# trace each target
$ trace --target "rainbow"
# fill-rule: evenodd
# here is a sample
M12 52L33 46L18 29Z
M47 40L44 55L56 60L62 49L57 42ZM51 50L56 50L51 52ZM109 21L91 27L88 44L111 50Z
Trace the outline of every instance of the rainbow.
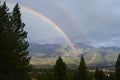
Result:
M66 34L61 28L59 28L61 27L56 24L51 20L47 17L41 13L37 11L33 10L33 9L26 6L21 5L21 8L28 11L28 12L32 13L37 16L38 16L44 20L48 23L52 25L60 34L64 37L72 49L73 51L73 53L77 54L78 52L76 48L75 48L73 43L72 42ZM90 43L89 38L88 40L88 35L87 34L82 27L81 27L79 22L72 16L60 5L56 5L57 7L65 13L66 13L67 16L80 28L80 30L83 34L86 40ZM97 55L96 54L95 52L93 56L91 59L92 60L90 60L86 63L88 64L92 63L95 59ZM7 3L8 5L12 6L16 5L13 3Z
M71 21L75 23L77 28L79 28L79 29L84 36L85 39L88 44L92 43L91 42L88 35L85 31L83 27L84 26L81 26L80 22L77 21L74 16L71 15L64 7L53 0L51 0L54 5L62 11L60 12L65 12L63 13L71 19L69 20L73 20ZM96 59L97 55L95 52L93 56L87 63L88 64L92 63L95 59Z
M63 11L64 15L69 16L67 17L71 19L70 20L77 26L74 27L79 28L77 29L81 31L80 32L85 36L83 36L87 43L90 44L91 43L88 35L85 31L84 27L81 25L79 21L75 19L75 17L70 14L61 4L59 4L53 0L50 1L53 3L58 9L59 7L59 11L60 9L62 13Z
M92 63L95 59L96 59L97 55L95 52L93 56L87 63L88 64Z
M33 10L33 9L26 6L20 5L22 9L26 10L36 15L37 16L38 16L44 20L48 23L52 25L60 34L64 37L70 46L73 51L74 54L77 54L78 52L76 48L75 48L73 43L72 42L66 34L61 28L59 28L61 27L56 24L51 20L47 17L41 13L37 11ZM7 3L8 5L12 6L16 5L12 3Z

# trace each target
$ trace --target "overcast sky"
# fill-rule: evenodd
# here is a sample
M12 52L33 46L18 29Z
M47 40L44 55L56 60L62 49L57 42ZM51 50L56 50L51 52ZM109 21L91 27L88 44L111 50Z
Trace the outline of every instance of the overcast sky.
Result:
M10 3L14 3L19 2L20 5L23 5L33 9L41 13L47 17L60 27L68 36L72 41L73 43L78 42L80 42L92 45L97 47L106 46L119 46L120 48L120 1L118 0L5 0ZM28 37L28 38L30 42L43 43L66 43L66 41L62 35L51 25L40 17L25 9L21 8L23 22L25 22L26 26L26 30L29 32Z

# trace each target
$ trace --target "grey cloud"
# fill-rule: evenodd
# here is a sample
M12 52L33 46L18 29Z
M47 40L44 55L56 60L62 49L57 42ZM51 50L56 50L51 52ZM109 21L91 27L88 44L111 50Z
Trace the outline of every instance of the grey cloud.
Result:
M11 0L7 0L7 1L12 2L16 2L18 1L20 4L33 8L33 9L38 11L43 14L49 18L63 29L73 42L77 41L81 41L82 42L87 43L87 41L84 34L80 29L81 28L83 28L84 31L87 35L92 45L97 46L118 46L120 45L118 41L120 40L119 38L120 36L120 14L120 1L118 0L38 0L40 1L28 0L20 1L20 0L15 1ZM43 33L47 33L47 31L51 32L48 30L43 30L39 32L34 29L31 28L29 32L30 32L30 38L36 38L36 41L47 42L52 42L55 40L59 42L64 42L64 40L62 36L60 37L60 35L60 34L55 31L55 32L51 34L55 35L53 37L50 35L42 35ZM25 14L24 19L26 23L27 21L27 27L33 25L34 27L38 27L39 24L41 27L38 28L42 28L42 26L44 26L46 25L44 24L34 21L34 19L29 21L29 16L26 15L29 13L23 12L23 14ZM72 17L74 17L77 23L74 22L70 16L68 16L68 12ZM62 6L66 12L63 11L58 7L59 6ZM39 35L42 37L42 39L34 36ZM47 27L47 26L43 28L48 28ZM59 40L58 37L59 37L61 38ZM115 39L117 40L112 40ZM57 6L55 5L59 5ZM33 17L35 17L34 15ZM41 19L40 21L42 21ZM34 39L33 41L35 41Z

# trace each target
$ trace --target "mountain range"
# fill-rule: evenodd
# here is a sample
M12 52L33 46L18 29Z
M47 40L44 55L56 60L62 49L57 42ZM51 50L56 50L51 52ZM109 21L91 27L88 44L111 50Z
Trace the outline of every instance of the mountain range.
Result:
M74 54L72 50L68 45L52 44L44 44L30 43L29 50L30 54L32 58L31 60L31 64L38 65L51 65L55 64L56 59L60 56L62 57L64 61L68 64L79 64L81 54L82 55L84 55L86 63L89 64L103 64L107 63L108 65L113 64L116 62L117 57L120 52L120 48L118 47L104 47L96 48L92 46L81 43L75 43L74 45L76 49L79 52L76 54Z

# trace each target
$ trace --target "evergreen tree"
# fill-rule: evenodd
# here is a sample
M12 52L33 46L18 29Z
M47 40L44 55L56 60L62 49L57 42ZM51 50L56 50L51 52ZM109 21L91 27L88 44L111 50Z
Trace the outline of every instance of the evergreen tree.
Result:
M9 80L10 79L11 80L13 77L11 74L12 69L9 68L13 65L11 65L11 61L10 58L11 60L11 55L8 38L9 32L8 34L10 23L10 19L9 21L10 15L8 11L8 9L5 2L4 3L0 5L0 80Z
M66 66L65 61L64 63L61 57L59 57L56 62L56 65L54 67L54 72L55 80L66 80Z
M120 80L120 55L119 53L117 60L115 67L115 72L116 80Z
M105 75L103 71L101 69L97 68L96 69L95 74L94 78L95 76L95 80L105 80Z
M94 75L95 79L96 80L100 80L99 77L100 79L99 74L99 69L97 67L95 71L95 77Z
M7 7L5 2L4 1L3 5L0 6L0 80L26 80L31 79L28 76L28 72L30 68L29 62L30 58L28 55L28 51L27 50L28 46L28 42L25 40L27 37L27 33L28 32L24 31L24 26L25 26L21 19L21 15L19 6L17 3L15 6L12 13L10 15L9 9Z
M80 64L79 64L77 76L77 80L87 80L87 69L85 61L83 56L82 54L81 59Z

